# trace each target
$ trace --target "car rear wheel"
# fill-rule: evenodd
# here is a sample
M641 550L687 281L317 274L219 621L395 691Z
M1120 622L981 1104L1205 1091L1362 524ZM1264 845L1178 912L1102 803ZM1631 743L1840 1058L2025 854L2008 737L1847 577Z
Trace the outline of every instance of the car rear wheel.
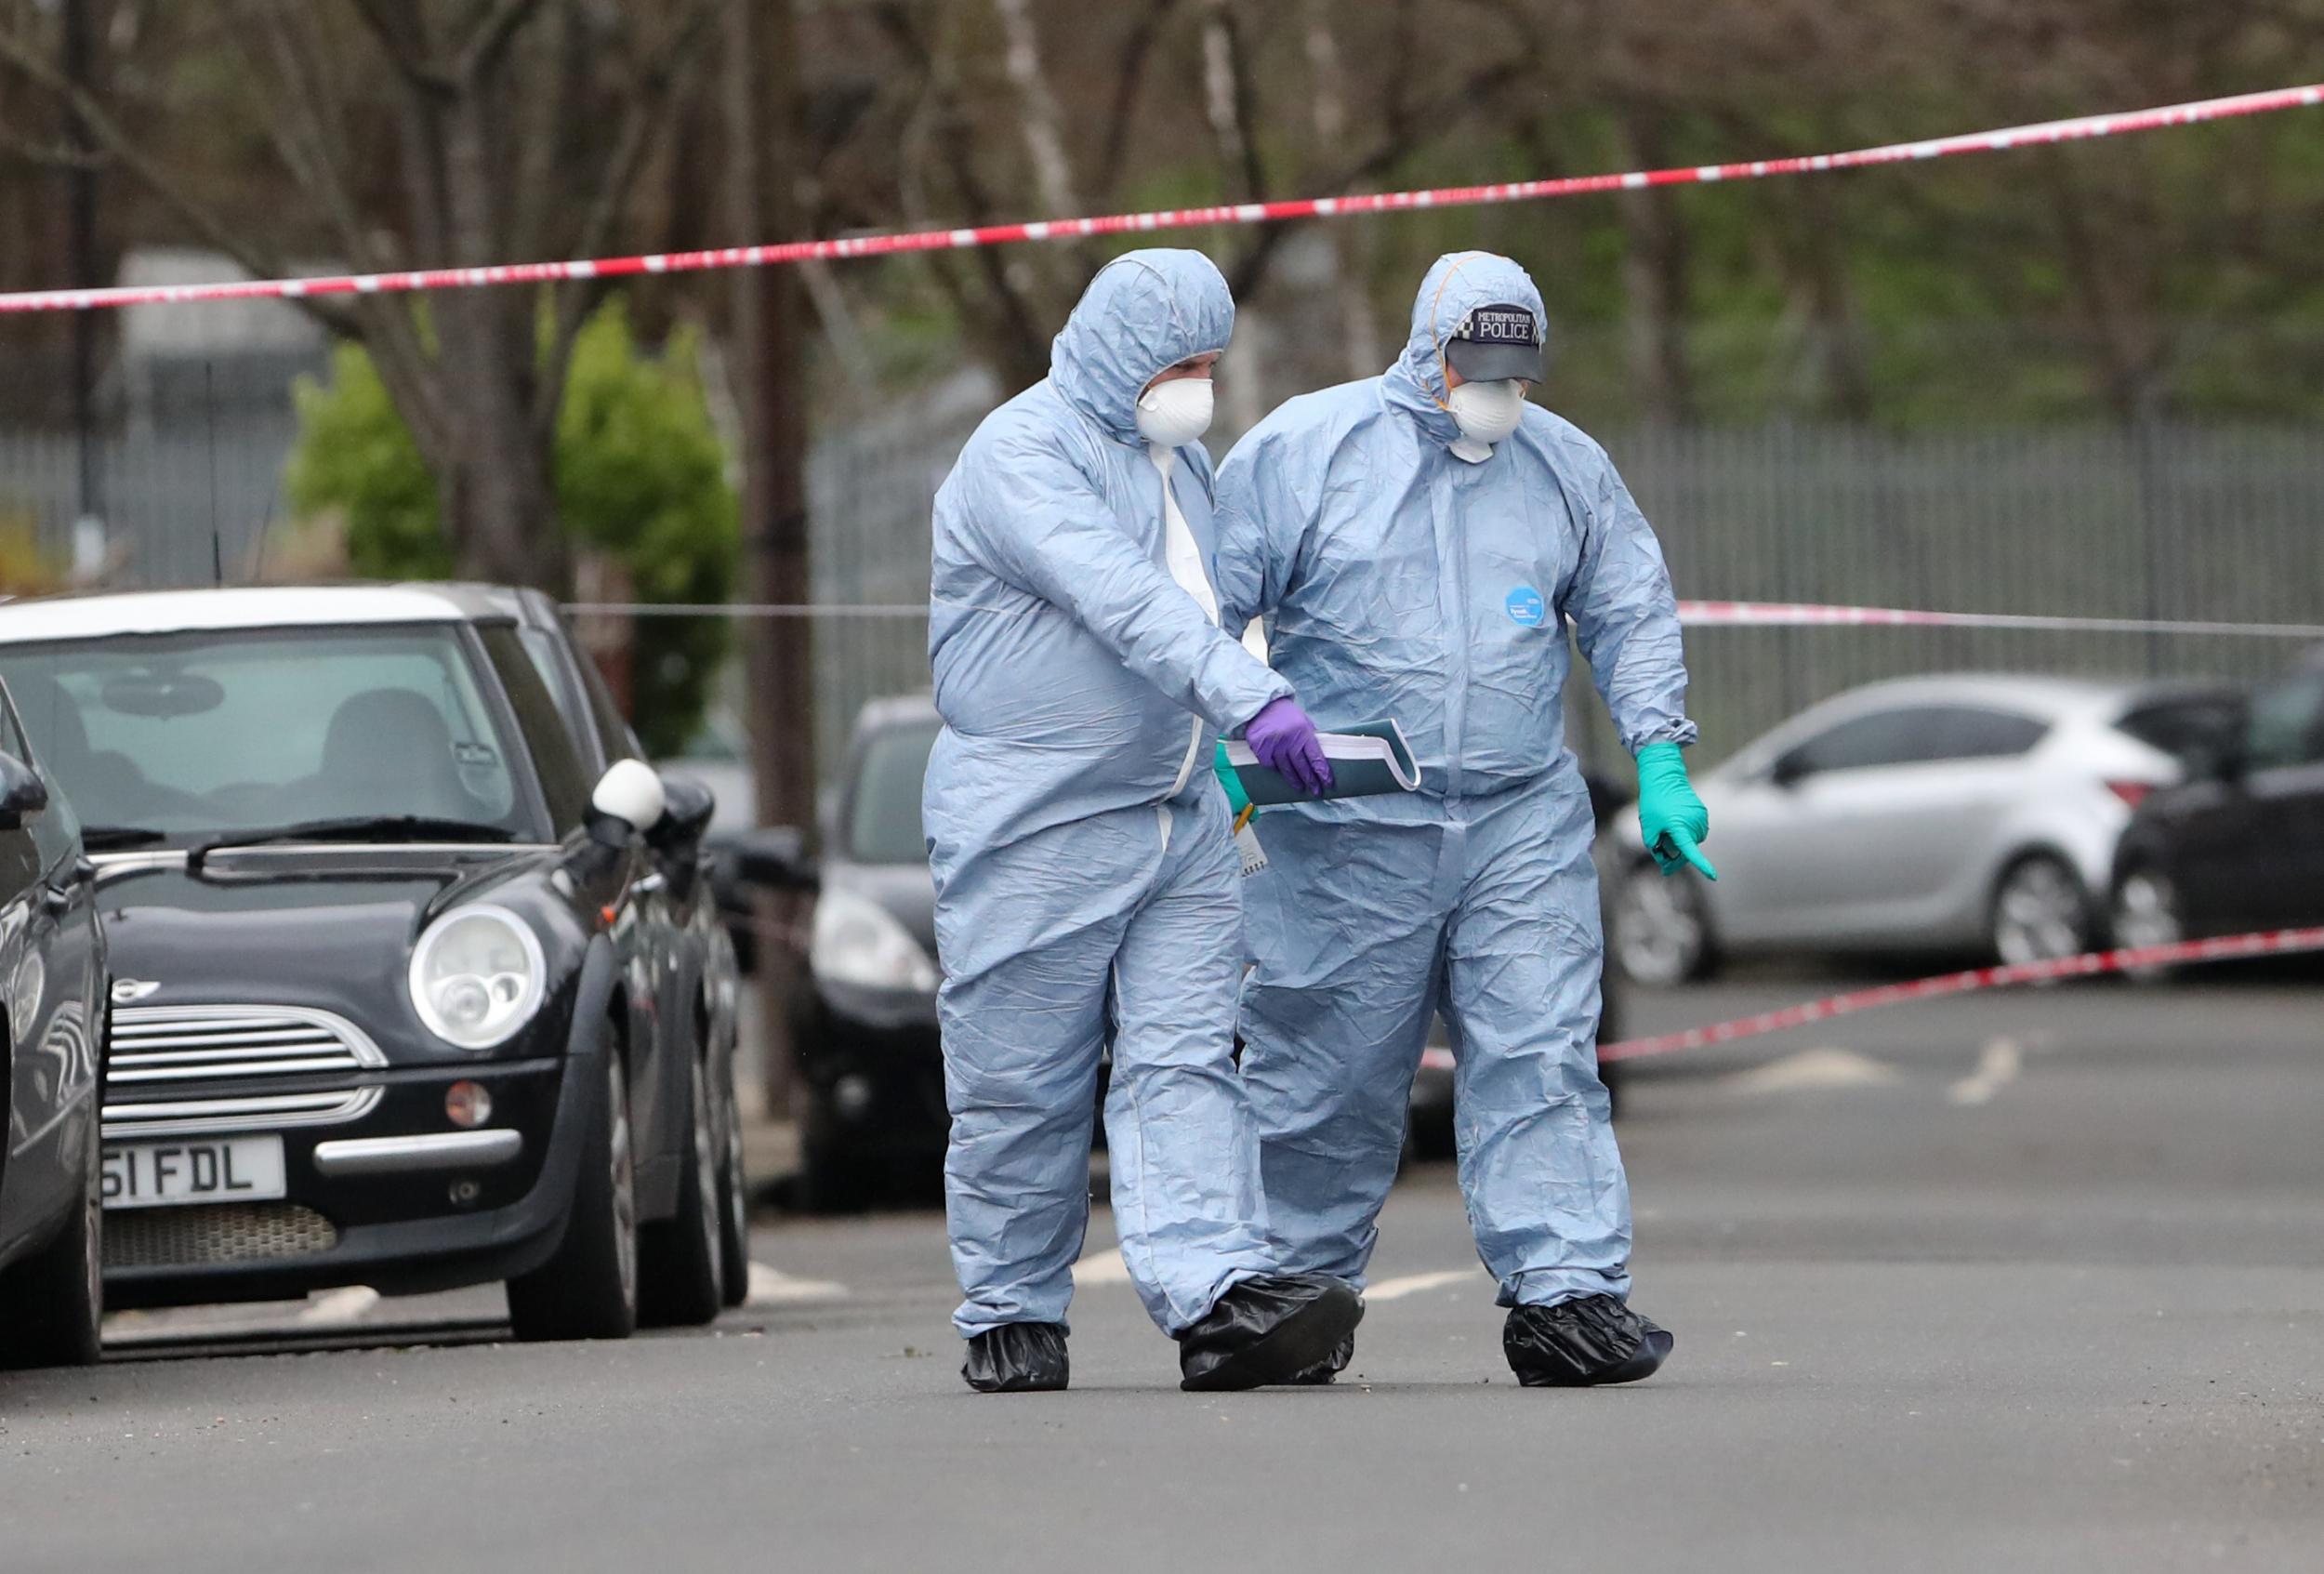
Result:
M2091 904L2079 879L2061 860L2042 853L2023 857L2006 871L1997 885L1990 914L1988 942L1991 952L2006 966L2080 956L2092 941Z
M2111 921L2115 945L2129 950L2173 944L2185 938L2185 925L2176 889L2167 877L2154 870L2139 869L2127 874L2117 886L2112 905ZM2166 963L2124 969L2127 975L2141 982L2159 981L2173 970Z
M692 1086L689 1175L680 1187L677 1211L671 1219L648 1227L642 1243L641 1321L650 1326L696 1326L714 1320L720 1307L725 1287L720 1186L721 1144L715 1130L706 1056L695 1059L689 1078Z
M102 1304L101 1190L99 1181L99 1145L94 1130L90 1131L80 1195L58 1236L37 1254L0 1275L0 1366L11 1369L91 1365L100 1357Z
M741 1128L741 1114L734 1098L729 1071L724 1128L724 1156L720 1176L720 1219L724 1240L722 1302L728 1307L743 1306L749 1293L750 1254L748 1235L749 1194Z
M615 1043L607 1046L604 1096L594 1104L584 1137L574 1197L561 1242L550 1259L538 1269L508 1281L507 1291L512 1327L520 1341L627 1338L638 1322L638 1236L633 1151L627 1073Z
M1667 987L1709 976L1714 958L1709 918L1693 875L1665 876L1652 861L1640 861L1623 874L1613 918L1612 950L1625 978L1646 986Z

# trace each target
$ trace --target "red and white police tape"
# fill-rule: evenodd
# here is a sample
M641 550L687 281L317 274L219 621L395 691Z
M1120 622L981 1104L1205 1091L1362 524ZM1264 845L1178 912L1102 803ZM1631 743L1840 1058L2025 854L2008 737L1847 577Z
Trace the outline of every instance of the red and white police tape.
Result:
M1837 627L1974 628L2053 631L2142 633L2324 640L2324 624L2274 624L1949 612L1855 606L1725 601L1681 601L1680 620L1690 627L1724 628ZM585 602L569 604L570 613L652 617L714 616L746 618L926 618L930 610L925 603L846 604Z
M1937 998L2068 978L2094 976L2157 967L2324 951L2324 927L2309 927L2110 950L2050 960L1983 968L1845 993L1778 1010L1665 1035L1619 1041L1599 1047L1600 1062L1617 1062L1713 1046L1808 1025L1858 1012Z
M1951 612L1840 605L1718 601L1683 601L1678 604L1681 621L1692 627L1906 627L1964 628L2059 631L2212 635L2290 639L2324 639L2324 624L2282 624Z
M1203 227L1272 222L1341 215L1516 203L1669 185L1697 184L1855 168L2080 140L2324 105L2324 86L2309 85L2120 112L2097 114L1832 153L1493 184L1234 205L962 228L874 233L843 238L616 258L211 284L38 291L0 295L0 313L77 311L142 305L429 291L752 267Z

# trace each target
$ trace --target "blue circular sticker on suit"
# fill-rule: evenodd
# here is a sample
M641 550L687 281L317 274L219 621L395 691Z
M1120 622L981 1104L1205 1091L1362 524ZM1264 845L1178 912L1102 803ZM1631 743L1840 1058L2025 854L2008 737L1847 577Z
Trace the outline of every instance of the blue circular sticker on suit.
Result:
M1521 586L1509 592L1505 600L1505 607L1511 619L1522 627L1536 628L1542 624L1546 615L1546 602L1539 592L1528 586Z

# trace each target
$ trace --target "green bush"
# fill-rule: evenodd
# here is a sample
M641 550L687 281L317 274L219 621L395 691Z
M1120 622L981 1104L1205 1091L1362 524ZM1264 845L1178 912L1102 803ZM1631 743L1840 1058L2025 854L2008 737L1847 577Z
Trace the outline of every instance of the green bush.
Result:
M557 433L556 484L559 522L575 543L611 555L626 568L638 601L650 603L723 602L733 596L740 562L738 507L702 389L693 337L681 333L656 357L641 357L620 301L601 308L577 337ZM435 483L366 351L351 344L337 351L329 386L305 381L297 392L301 434L286 478L289 499L302 516L336 512L345 521L349 566L366 578L442 578L453 573L454 555L441 530ZM650 754L673 753L696 729L715 674L730 649L731 627L723 617L639 618L636 625L632 719Z

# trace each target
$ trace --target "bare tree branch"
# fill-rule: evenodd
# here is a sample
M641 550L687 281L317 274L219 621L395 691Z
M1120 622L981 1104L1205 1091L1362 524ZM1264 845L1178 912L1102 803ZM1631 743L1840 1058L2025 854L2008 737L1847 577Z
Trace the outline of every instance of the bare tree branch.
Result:
M1492 99L1513 83L1525 81L1530 73L1525 62L1504 60L1477 73L1441 96L1408 112L1419 124L1446 126L1467 113L1487 106ZM1318 182L1322 191L1342 192L1380 177L1412 149L1408 139L1393 126L1369 152ZM1301 222L1268 224L1258 229L1250 250L1240 258L1229 275L1231 289L1237 299L1257 291L1278 248L1302 226Z
M1222 160L1241 188L1240 200L1264 201L1266 182L1257 142L1254 104L1243 59L1244 46L1236 21L1225 0L1211 0L1210 12L1205 20L1206 99L1214 137Z
M594 258L607 247L671 102L693 58L720 12L720 0L693 0L659 54L645 65L612 153L596 181L596 200L582 221L574 255ZM568 285L559 294L556 321L535 417L536 430L545 437L553 433L561 404L573 344L588 313L603 297L602 285Z
M1041 204L1048 212L1062 217L1080 211L1064 138L1062 114L1049 81L1038 33L1027 0L993 0L1003 26L1005 68L1020 99L1022 129Z
M393 264L363 221L342 164L334 157L335 135L310 65L279 0L248 0L236 13L243 26L257 30L275 60L281 112L268 119L278 151L303 189L319 204L352 265L364 271L381 271ZM362 336L424 450L439 453L451 438L449 415L429 374L431 359L413 314L401 305L371 298L359 307ZM247 52L252 41L246 33L241 40Z
M63 77L45 55L11 31L0 29L0 60L70 106L104 156L134 179L209 246L231 258L255 277L281 277L293 271L284 259L252 245L218 214L187 195L182 182L143 152L94 98ZM353 313L341 303L299 297L291 303L336 335L357 337L360 326Z
M456 53L453 73L456 82L471 86L498 60L516 33L542 5L544 0L490 0L489 8L481 10Z
M1150 0L1150 5L1126 38L1117 63L1103 152L1100 159L1099 190L1109 197L1117 189L1129 145L1129 135L1144 71L1163 27L1179 0Z
M70 171L101 170L111 162L103 153L80 150L69 142L42 140L16 129L0 120L0 148L23 162L46 169Z
M457 83L432 55L425 31L425 20L416 5L408 0L398 7L390 0L352 0L355 11L400 73L414 87L445 97L457 90Z

